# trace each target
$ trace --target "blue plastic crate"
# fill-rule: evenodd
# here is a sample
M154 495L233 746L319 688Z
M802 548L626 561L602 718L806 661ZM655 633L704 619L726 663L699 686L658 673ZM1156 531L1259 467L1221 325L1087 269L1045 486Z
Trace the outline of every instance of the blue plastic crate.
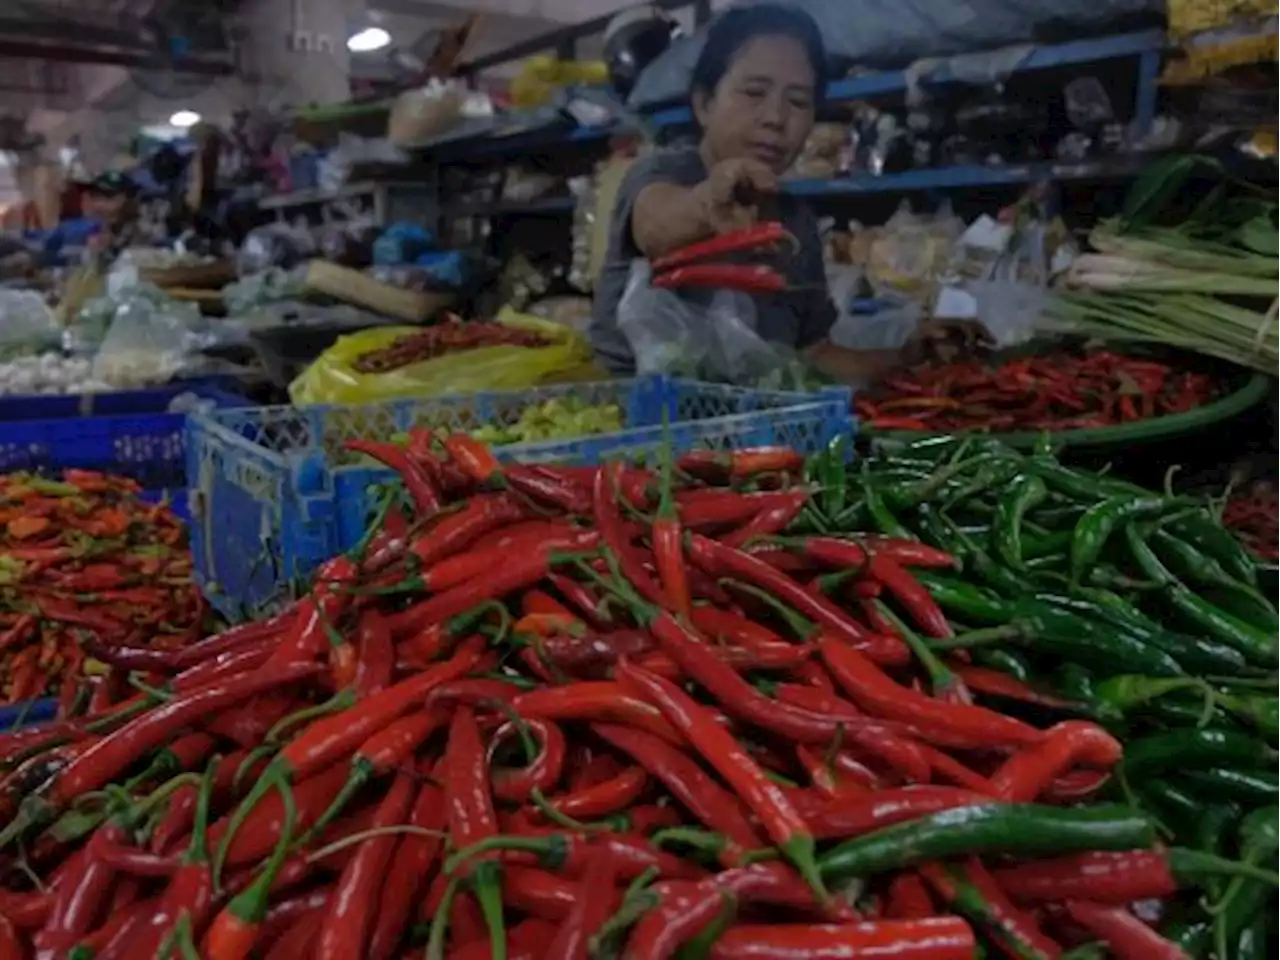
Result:
M0 707L0 733L23 728L54 719L57 713L58 702L56 698L44 698Z
M504 460L590 464L617 457L644 458L656 453L668 433L676 450L727 449L780 443L808 453L822 449L837 436L854 433L849 391L840 387L813 393L756 390L660 377L567 385L501 393L483 393L363 406L270 407L192 414L187 423L187 446L192 546L196 579L213 605L233 618L287 598L320 562L357 544L373 511L377 486L393 477L391 472L345 452L343 442L354 437L384 439L415 426L458 429L515 422L527 405L569 395L592 404L615 403L621 407L628 430L572 440L507 445L496 449Z
M185 489L184 414L168 412L169 405L181 394L193 394L220 407L242 406L248 402L226 380L191 380L145 390L61 396L0 397L0 473L28 470L50 475L68 467L97 470L133 478L147 489Z

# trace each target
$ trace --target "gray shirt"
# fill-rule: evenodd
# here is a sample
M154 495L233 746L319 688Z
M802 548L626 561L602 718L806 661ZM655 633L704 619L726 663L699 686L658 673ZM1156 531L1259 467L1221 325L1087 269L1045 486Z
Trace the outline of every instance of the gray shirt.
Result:
M638 194L650 183L663 182L690 187L704 180L708 173L696 150L688 148L655 153L634 163L622 181L611 220L606 260L596 283L590 337L597 359L618 375L634 373L635 363L630 345L617 323L617 308L623 294L633 260L642 256L635 244L631 229L632 206ZM786 271L790 285L801 289L754 297L757 313L756 330L763 339L798 351L824 339L838 316L828 295L817 222L806 206L792 197L780 195L774 212L800 244L797 253L775 264ZM691 291L681 294L692 299L712 296L710 291Z

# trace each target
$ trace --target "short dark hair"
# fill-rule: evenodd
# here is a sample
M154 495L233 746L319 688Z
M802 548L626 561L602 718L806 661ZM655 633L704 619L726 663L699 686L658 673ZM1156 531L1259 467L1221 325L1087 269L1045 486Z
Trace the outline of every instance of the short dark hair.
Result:
M701 91L710 96L726 73L739 50L755 37L785 35L799 42L804 48L815 75L815 106L820 106L825 92L826 68L826 52L821 33L813 19L805 12L795 7L770 3L760 3L731 8L716 18L707 32L703 46L693 69L689 92L691 102L695 92Z

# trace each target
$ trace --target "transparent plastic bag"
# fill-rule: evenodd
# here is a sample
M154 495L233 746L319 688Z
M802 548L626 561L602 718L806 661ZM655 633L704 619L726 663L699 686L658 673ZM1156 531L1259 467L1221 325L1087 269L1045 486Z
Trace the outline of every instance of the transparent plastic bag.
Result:
M62 331L52 311L38 292L30 290L0 289L0 359L36 353L55 348L60 344Z
M967 285L968 291L974 299L977 317L990 334L996 346L1002 348L1028 341L1046 327L1042 317L1048 298L1049 265L1045 242L1045 225L1039 221L1032 221L1021 227L1013 237L1004 253L993 261L984 277Z
M127 288L115 302L110 324L93 361L93 377L121 390L166 382L185 368L192 353L200 349L207 325L195 304L175 301L150 285L140 284Z
M757 381L787 362L787 355L775 345L767 342L756 332L756 309L750 295L728 290L709 291L707 299L698 301L669 290L655 289L650 283L651 271L647 260L634 260L617 312L618 327L630 344L638 374L663 373L742 383Z
M568 327L504 309L495 321L537 333L551 343L541 347L493 346L458 352L374 374L358 372L353 365L359 357L385 347L406 336L421 332L421 327L380 327L341 337L288 386L294 404L340 403L347 404L489 390L517 389L577 376L577 372L592 359L588 343Z

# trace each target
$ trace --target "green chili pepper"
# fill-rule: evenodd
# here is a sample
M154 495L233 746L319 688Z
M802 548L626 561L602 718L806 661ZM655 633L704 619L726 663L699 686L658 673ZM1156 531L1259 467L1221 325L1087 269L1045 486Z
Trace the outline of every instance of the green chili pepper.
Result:
M1044 501L1049 494L1043 480L1033 474L1022 474L1016 478L1008 492L999 499L993 525L992 546L997 557L1010 567L1019 568L1023 567L1022 527L1027 512Z
M975 647L971 653L973 660L978 664L987 668L997 670L1024 683L1029 683L1033 680L1030 668L1025 659L1012 651L999 648Z
M1134 560L1147 576L1165 581L1168 585L1165 595L1175 610L1190 622L1236 648L1248 658L1264 666L1273 667L1280 661L1280 646L1274 633L1269 635L1233 617L1192 593L1163 565L1135 526L1128 526L1125 532L1128 545Z
M1185 677L1181 678L1155 677L1136 675L1123 675L1108 678L1097 684L1093 691L1097 702L1104 703L1108 709L1124 715L1135 708L1145 706L1152 701L1174 692L1204 687L1204 682L1196 678Z
M1071 574L1074 582L1084 582L1111 535L1116 529L1134 519L1159 513L1169 507L1170 501L1165 498L1149 496L1120 496L1110 498L1089 508L1075 525L1071 553Z
M864 477L862 489L863 493L863 502L877 531L882 535L900 539L915 539L914 535L903 525L889 508L880 494Z
M1015 616L1014 606L993 592L935 572L922 570L913 572L917 580L928 589L932 597L948 612L958 614L960 619L995 624L1011 623Z
M1030 532L1029 525L1024 523L1024 532L1021 538L1021 554L1024 560L1033 560L1053 555L1063 554L1070 549L1072 538L1072 532L1068 530L1054 532L1043 534L1035 534Z
M823 489L822 503L824 515L829 519L839 516L846 507L847 491L846 464L849 438L846 434L838 434L830 443L824 452L825 459L820 462L822 474L820 479Z
M1245 770L1223 767L1208 767L1200 769L1188 769L1182 774L1191 789L1201 791L1202 795L1218 800L1231 799L1250 805L1269 803L1274 804L1280 795L1280 779L1274 769L1269 771Z
M1276 767L1277 752L1251 735L1218 729L1207 728L1194 730L1179 730L1148 736L1127 745L1123 761L1126 774L1131 780L1173 769L1188 771L1207 766L1223 766L1255 768Z
M1209 639L1167 631L1114 593L1096 588L1075 587L1073 595L1041 594L1043 600L1089 617L1117 631L1122 632L1164 652L1177 661L1187 672L1214 675L1235 675L1246 669L1247 663L1243 655L1233 647Z
M1257 563L1235 536L1214 519L1206 509L1187 516L1181 517L1167 526L1170 531L1215 560L1229 573L1244 583L1254 584L1257 573Z
M1150 533L1149 543L1163 562L1183 582L1211 590L1213 602L1259 629L1275 632L1280 629L1275 609L1251 583L1242 583L1230 575L1217 561L1189 543L1164 530L1156 529Z
M943 509L947 510L963 502L980 495L994 488L1003 486L1013 480L1018 474L1021 468L1021 462L1013 459L1001 459L984 465L970 481L948 495L943 504Z
M975 541L963 533L956 524L944 515L942 519L952 537L950 552L962 558L967 567L971 566L975 573L998 591L1008 596L1016 597L1028 592L1028 587L1017 575L994 561Z
M933 500L939 492L952 480L1002 457L1002 452L989 450L962 460L958 460L935 469L928 479L920 482L905 490L897 491L892 496L894 509L906 509L913 508L926 501Z
M1240 940L1248 938L1247 949L1254 952L1254 920L1258 914L1275 913L1266 909L1268 902L1274 904L1274 890L1264 884L1244 878L1235 878L1230 882L1219 903L1214 919L1214 942L1219 958L1247 956L1228 948L1239 945ZM1251 812L1241 821L1239 833L1240 859L1244 862L1257 865L1274 865L1280 847L1280 835L1277 820L1280 816L1280 810L1273 802Z
M1104 498L1141 495L1147 492L1135 485L1096 474L1072 469L1050 462L1033 460L1027 467L1043 480L1050 489L1064 494L1074 499L1092 504Z
M1233 828L1240 817L1240 809L1233 803L1211 805L1204 810L1193 834L1193 844L1196 849L1214 855L1224 856L1228 855L1227 840L1234 832ZM1221 877L1206 877L1203 881L1206 892L1215 900L1220 898L1227 882Z
M1008 852L1024 856L1048 855L1093 850L1121 850L1151 847L1156 831L1150 820L1127 807L1098 805L1088 808L1060 808L1031 804L1009 805L984 804L939 812L846 841L819 857L819 868L825 877L836 880L867 876L899 869L918 862L969 854Z
M1198 821L1199 815L1204 806L1202 801L1181 787L1166 780L1154 779L1139 785L1138 790L1146 806L1154 807L1160 814L1161 820L1167 825L1174 826L1177 833L1189 832Z
M1176 917L1165 924L1160 931L1162 936L1180 948L1187 956L1200 960L1207 954L1211 943L1211 925L1203 919L1186 917Z
M1039 597L1024 596L1013 603L1014 619L1025 626L1033 649L1053 653L1062 658L1104 672L1139 672L1153 676L1181 676L1183 669L1175 659L1163 651L1130 634L1113 629L1052 605Z
M1275 695L1230 692L1219 690L1215 695L1217 699L1228 711L1246 721L1266 736L1273 745L1280 741L1280 699Z

